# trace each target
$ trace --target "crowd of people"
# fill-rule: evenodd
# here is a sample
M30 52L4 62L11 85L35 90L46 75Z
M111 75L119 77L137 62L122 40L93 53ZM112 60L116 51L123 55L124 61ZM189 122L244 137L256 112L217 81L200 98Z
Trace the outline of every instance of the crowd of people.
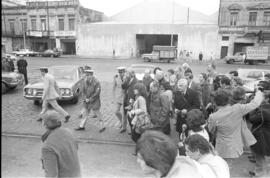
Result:
M136 78L135 72L132 68L118 67L118 72L113 78L113 102L115 106L115 114L120 123L120 134L130 131L131 139L137 144L133 154L137 156L137 161L146 173L150 173L160 177L201 177L226 178L230 177L229 168L235 167L235 160L242 155L244 147L250 147L255 160L254 170L249 171L251 176L270 176L269 167L266 162L266 156L270 156L270 114L269 93L261 90L270 90L270 74L265 76L266 80L261 82L257 90L248 99L242 82L238 75L237 71L231 71L230 76L218 75L215 64L209 64L205 73L198 74L199 82L194 81L193 69L185 62L184 65L165 71L158 67L153 70L154 77L151 76L151 71L147 70L141 81ZM78 162L77 147L72 135L63 129L56 131L62 125L55 113L48 115L47 108L48 102L65 117L67 123L71 116L59 107L55 100L60 96L56 92L57 84L46 68L41 68L46 85L43 96L43 108L41 115L48 130L42 137L44 143L42 155L45 172L53 172L53 175L62 171L75 169L74 175L69 176L80 176L80 167L76 166ZM100 132L106 131L100 110L101 102L100 96L101 88L99 81L94 76L94 72L90 67L86 67L82 93L84 105L82 110L79 114L82 119L80 126L74 130L85 130L85 124L91 110L100 122ZM170 137L173 128L177 131L179 138L176 144ZM64 158L60 162L54 157L61 158L65 154L72 157L70 159ZM58 171L50 165L56 161L58 165ZM53 133L64 139L53 138ZM66 166L68 161L72 161L71 167ZM55 147L55 142L60 144Z

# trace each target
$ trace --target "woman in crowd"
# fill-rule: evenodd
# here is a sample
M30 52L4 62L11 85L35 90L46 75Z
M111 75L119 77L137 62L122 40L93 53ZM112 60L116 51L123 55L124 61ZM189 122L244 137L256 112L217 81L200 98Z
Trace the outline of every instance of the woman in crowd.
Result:
M186 155L197 161L202 165L206 167L209 167L214 173L216 178L229 178L230 176L229 169L228 165L225 160L224 160L219 156L215 155L215 154L212 149L213 148L206 139L202 136L198 134L196 134L189 136L185 141Z
M215 176L213 172L209 167L203 166L188 157L182 156L177 157L178 153L176 144L169 137L162 133L158 131L146 131L141 137L136 144L137 160L145 174L148 174L148 176L153 175L157 177L164 177L173 178L171 177L179 178L183 177L184 178L214 178Z
M133 109L128 112L128 116L132 118L131 125L132 123L132 127L131 136L133 141L136 142L140 137L143 131L141 127L145 122L149 122L150 120L150 119L146 121L147 117L146 117L148 114L146 100L146 94L147 96L146 88L143 83L136 83L134 87L135 101L132 108Z

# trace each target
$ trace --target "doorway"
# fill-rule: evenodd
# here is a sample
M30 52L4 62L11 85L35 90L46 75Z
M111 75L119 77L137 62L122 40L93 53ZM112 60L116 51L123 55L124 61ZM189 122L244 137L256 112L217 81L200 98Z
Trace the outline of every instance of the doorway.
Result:
M222 59L227 56L228 52L228 46L222 46L221 49L220 59Z

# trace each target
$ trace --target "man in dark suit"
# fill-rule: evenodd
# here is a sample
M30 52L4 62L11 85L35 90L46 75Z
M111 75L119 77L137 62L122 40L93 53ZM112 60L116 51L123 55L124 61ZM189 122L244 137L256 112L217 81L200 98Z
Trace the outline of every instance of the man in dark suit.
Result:
M124 105L124 117L123 128L126 128L127 119L128 119L130 127L131 128L132 128L131 124L131 120L127 118L127 111L130 110L126 107L130 106L130 100L136 101L135 100L134 87L135 85L138 81L135 74L135 71L130 68L128 68L124 77L124 81L122 85L122 87L125 91L124 98L123 107Z
M27 62L23 57L24 56L20 56L20 58L17 62L18 72L24 75L25 85L29 84L28 83L27 72L27 67L28 63Z
M185 76L186 80L187 78L188 84L188 88L192 89L193 91L197 92L200 102L201 107L203 105L202 102L202 92L200 84L195 82L193 79L193 74L191 73L186 73Z
M179 136L182 132L183 123L184 124L186 124L186 115L189 110L194 109L199 109L200 107L200 103L199 98L197 92L193 91L192 89L188 88L188 81L185 79L180 79L177 84L178 89L175 93L174 98L174 103L175 113L177 114L176 131L179 132ZM185 131L186 135L187 135L187 130Z

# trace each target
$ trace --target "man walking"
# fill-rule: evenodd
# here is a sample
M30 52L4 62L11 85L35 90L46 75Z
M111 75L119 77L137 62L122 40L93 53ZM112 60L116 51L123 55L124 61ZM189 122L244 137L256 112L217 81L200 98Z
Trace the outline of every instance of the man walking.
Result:
M44 116L44 125L47 130L42 136L42 140L43 144L41 149L42 157L41 156L42 163L42 167L45 172L45 177L55 177L59 178L70 177L81 177L80 167L78 155L78 143L74 137L71 133L71 131L66 128L61 128L61 121L60 116L57 112L53 111L47 111Z
M117 73L114 77L113 92L113 102L115 103L116 107L115 114L119 120L120 124L120 129L121 129L120 133L122 133L126 131L126 130L123 117L123 109L121 109L123 105L124 97L124 92L125 92L122 87L122 85L124 81L125 67L118 67L118 75Z
M83 84L82 91L83 101L84 99L83 106L83 117L80 124L78 128L74 129L77 131L81 130L85 130L85 125L91 111L91 109L96 116L99 121L100 127L99 133L105 131L104 123L100 110L101 105L100 96L101 88L100 83L93 75L93 70L85 70L85 74L86 76L85 80Z
M65 116L65 122L68 122L69 118L70 120L70 115L60 106L58 105L57 100L59 98L61 98L61 95L59 95L60 91L58 86L55 80L54 76L53 76L50 74L48 74L48 68L46 67L42 67L41 69L40 67L41 74L43 78L44 82L44 89L42 99L43 103L42 104L42 110L40 114L42 116L48 109L48 104L50 104L54 109L60 113ZM42 121L42 120L41 116L37 121Z
M27 72L27 67L28 63L27 62L23 57L24 56L20 56L20 58L17 62L18 72L24 75L25 85L29 84L28 83Z

